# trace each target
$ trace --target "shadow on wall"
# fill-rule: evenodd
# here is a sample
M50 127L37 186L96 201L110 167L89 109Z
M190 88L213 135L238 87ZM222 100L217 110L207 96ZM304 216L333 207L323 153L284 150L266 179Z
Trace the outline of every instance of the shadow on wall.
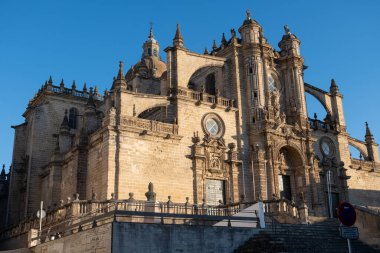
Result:
M348 188L350 204L351 203L360 206L365 206L375 208L379 210L380 210L380 190L370 190L352 189Z

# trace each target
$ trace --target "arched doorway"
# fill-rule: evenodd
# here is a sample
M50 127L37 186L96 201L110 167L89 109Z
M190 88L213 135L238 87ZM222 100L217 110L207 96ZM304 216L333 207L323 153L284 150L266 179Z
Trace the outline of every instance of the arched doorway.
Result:
M278 194L280 198L285 198L289 200L298 201L301 196L302 198L306 191L306 182L304 164L302 157L296 149L290 146L284 146L279 150L277 160L274 165L277 167L277 184Z

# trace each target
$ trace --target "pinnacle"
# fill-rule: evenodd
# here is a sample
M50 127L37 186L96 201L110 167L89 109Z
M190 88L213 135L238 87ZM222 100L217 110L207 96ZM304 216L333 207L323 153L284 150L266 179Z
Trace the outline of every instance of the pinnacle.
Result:
M217 49L217 45L215 39L213 43L212 49L215 50Z
M182 35L180 30L180 26L178 23L177 26L175 36L173 39L173 45L179 47L183 47L184 45L184 43Z
M120 61L119 64L119 69L118 73L117 80L124 80L125 78L124 79L123 68L123 61Z
M183 39L180 29L180 24L179 23L177 24L176 33L174 39L179 39L183 40Z
M369 137L373 136L369 127L369 126L368 122L365 122L366 128L366 132L365 136L368 137Z
M227 41L225 37L225 33L223 32L222 34L222 38L221 42L224 46L227 42Z

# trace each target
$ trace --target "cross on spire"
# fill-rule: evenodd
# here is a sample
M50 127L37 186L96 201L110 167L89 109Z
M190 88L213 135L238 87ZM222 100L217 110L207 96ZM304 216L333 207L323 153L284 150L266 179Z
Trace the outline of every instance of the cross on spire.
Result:
M149 38L153 38L154 37L153 34L153 22L151 21L149 22L150 26L150 29Z

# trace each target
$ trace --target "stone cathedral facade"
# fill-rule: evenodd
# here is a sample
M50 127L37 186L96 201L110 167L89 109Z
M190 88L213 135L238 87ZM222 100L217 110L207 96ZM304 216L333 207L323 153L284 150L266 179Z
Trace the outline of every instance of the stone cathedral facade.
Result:
M43 200L46 208L52 208L78 192L80 199L96 198L102 200L113 198L126 199L131 191L136 199L144 199L148 184L152 181L158 200L166 200L169 194L173 202L184 202L187 196L191 203L212 205L261 199L286 198L295 202L302 200L306 203L310 215L327 216L327 175L331 175L333 205L345 199L360 205L380 207L379 195L380 171L378 147L367 125L364 141L352 138L346 130L343 108L343 97L333 79L329 91L324 91L304 81L305 64L300 49L300 41L286 26L278 50L271 46L264 36L262 27L248 13L239 30L232 29L228 40L223 33L221 43L214 42L212 50L201 53L190 52L178 26L171 46L165 48L166 62L162 60L160 46L151 31L143 46L142 58L125 73L122 62L109 90L100 93L97 88L85 87L79 89L74 81L72 85L54 84L51 77L30 101L24 114L25 122L14 127L15 133L12 166L8 175L3 171L0 176L0 213L3 224L14 224L36 212ZM305 92L315 96L327 110L323 121L307 114ZM349 148L350 144L360 150L361 159L351 158Z

